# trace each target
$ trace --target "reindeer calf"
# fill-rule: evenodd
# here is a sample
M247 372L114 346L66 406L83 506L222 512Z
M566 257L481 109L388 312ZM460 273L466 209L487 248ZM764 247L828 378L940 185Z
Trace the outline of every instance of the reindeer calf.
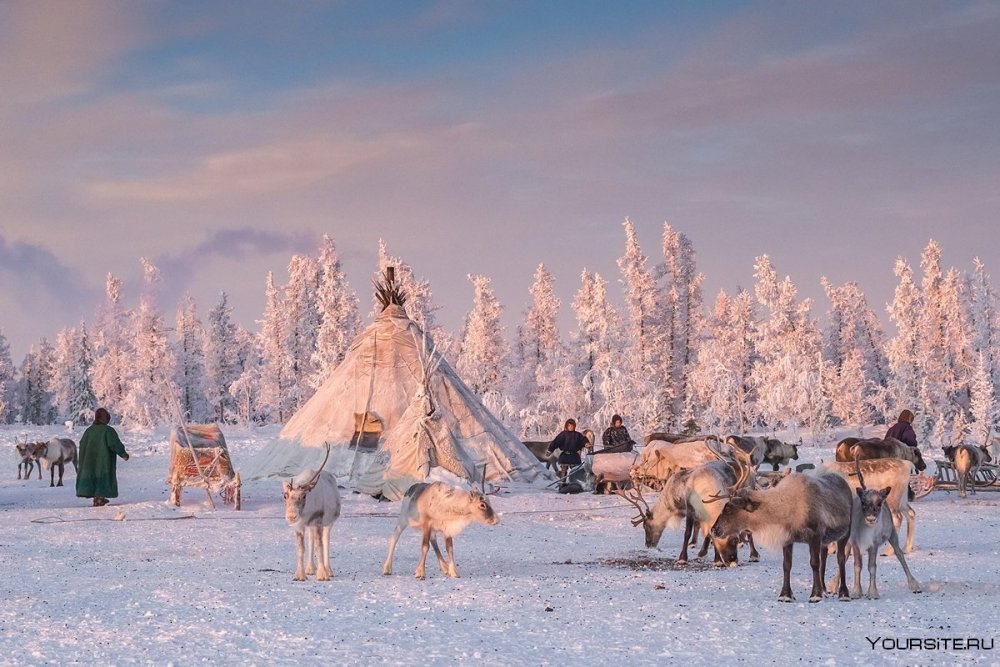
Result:
M387 558L383 568L383 575L391 575L394 551L399 538L407 526L419 529L422 534L421 556L414 574L417 579L425 579L425 563L429 546L433 546L440 568L447 576L459 578L453 552L453 540L469 523L476 522L488 525L497 525L499 519L484 494L478 491L461 489L442 482L416 483L408 489L402 502L398 523L389 541ZM448 560L444 559L436 540L437 533L444 534Z
M336 479L331 473L322 470L322 465L319 471L305 470L290 482L284 484L284 493L286 520L293 527L296 539L297 567L293 581L302 581L314 572L314 560L317 561L315 571L317 581L328 581L332 576L329 559L330 551L330 532L333 522L340 516L341 502ZM309 535L308 555L305 540L307 531Z
M23 479L28 480L35 467L35 450L41 443L16 443L17 456L20 458L18 466L18 475L17 479L22 479L22 469L23 471ZM41 470L41 464L38 467L38 479L42 479Z
M850 549L854 555L854 584L851 590L851 598L861 597L861 573L863 553L867 552L868 556L869 586L867 595L868 599L878 599L879 595L876 584L877 550L886 540L891 545L905 573L910 590L916 593L921 592L921 586L911 573L899 544L898 534L886 500L892 490L889 486L878 490L866 488L860 468L857 466L858 486L852 506L850 541Z
M63 486L63 477L66 463L73 463L74 471L78 473L77 462L77 445L72 439L54 437L46 443L37 443L34 453L34 459L39 463L40 469L44 467L50 471L50 487ZM58 484L55 483L55 476L56 466L59 471L59 477Z

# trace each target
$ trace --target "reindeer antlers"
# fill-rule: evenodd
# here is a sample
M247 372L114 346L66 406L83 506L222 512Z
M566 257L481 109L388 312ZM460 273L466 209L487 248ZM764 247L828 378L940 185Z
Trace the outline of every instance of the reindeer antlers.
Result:
M301 487L311 490L315 485L329 457L330 451L330 446L328 442L324 443L326 451L323 462L309 482Z
M649 506L645 501L640 491L635 490L631 496L624 491L618 489L615 493L633 505L639 512L639 516L632 518L632 526L638 526L651 514Z
M852 474L857 476L859 480L859 485L862 490L866 490L866 488L863 477L860 467L860 450L856 448L855 451L854 461L855 465L855 470L856 472Z

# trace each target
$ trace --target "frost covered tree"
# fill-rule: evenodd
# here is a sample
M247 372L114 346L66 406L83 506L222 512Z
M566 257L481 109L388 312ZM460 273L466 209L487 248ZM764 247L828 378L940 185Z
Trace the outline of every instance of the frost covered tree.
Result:
M888 313L896 328L896 335L888 341L886 348L890 372L889 393L898 410L908 406L913 410L921 403L920 398L923 392L920 361L918 354L918 341L920 334L920 320L923 303L922 295L914 280L912 269L904 258L897 258L894 271L899 281L895 289L893 301L888 305Z
M507 347L501 322L503 308L494 295L489 278L481 275L468 275L474 291L472 308L466 317L455 367L461 378L477 396L483 397L492 392L505 393L505 382L504 367Z
M751 374L756 360L757 321L753 297L745 290L741 290L734 298L722 291L717 297L707 328L710 334L700 345L691 377L693 390L703 408L702 418L706 426L745 434L755 419L754 393Z
M320 316L317 306L317 295L319 283L319 268L316 259L303 255L294 255L291 260L288 269L289 281L284 290L283 308L285 315L283 324L285 328L284 337L288 350L290 378L287 392L292 411L297 410L314 393L310 383L315 373L312 359L316 349L316 337L320 322Z
M109 272L106 281L106 297L98 311L95 327L94 348L94 358L91 381L98 404L111 408L113 417L124 401L127 389L127 365L133 343L132 334L125 330L133 315L124 307L121 300L122 280Z
M121 407L122 423L134 429L149 429L158 425L170 423L176 420L174 405L176 398L176 387L173 382L175 366L175 359L170 346L163 317L156 306L160 276L159 270L147 258L140 258L144 269L144 285L138 309L133 316L133 337L134 345L128 360L126 390Z
M918 319L918 332L916 342L916 356L919 367L919 375L923 384L921 395L922 403L920 411L931 419L932 426L940 436L950 440L950 436L942 435L950 430L945 422L950 422L954 415L949 396L951 380L949 376L949 362L947 358L945 290L945 279L941 264L941 250L939 245L931 239L921 256L922 279L921 284L922 307ZM942 422L938 429L938 421Z
M966 281L957 269L952 268L947 271L942 285L943 343L942 358L945 371L945 380L951 413L967 416L971 400L970 389L973 374L977 361L973 348L973 333L970 315L971 308L966 291Z
M232 309L228 303L228 295L223 292L218 303L209 313L205 342L205 394L214 418L224 424L229 417L229 413L233 408L233 398L229 392L229 388L241 373L236 356L236 327L232 320Z
M360 325L357 296L351 289L341 265L334 242L328 235L324 235L319 254L319 284L316 300L316 307L319 319L314 352L312 357L313 373L308 385L316 390L343 359L351 343L357 335Z
M767 425L773 428L782 425L793 427L809 422L814 432L821 429L824 415L817 414L816 407L824 403L822 392L822 362L820 354L820 333L810 314L811 304L809 299L796 301L797 291L789 276L779 281L768 256L763 254L755 259L755 296L765 312L760 326L756 345L759 356L751 375L756 394L757 410Z
M997 307L997 297L984 263L977 256L974 260L974 270L969 282L968 293L970 302L969 311L971 334L971 351L973 355L983 354L993 386L994 395L1000 383L1000 344L996 333L1000 323Z
M882 416L885 389L888 383L888 362L883 351L885 344L883 331L875 314L868 305L865 296L856 283L851 282L839 287L833 285L824 277L820 281L831 303L823 343L823 357L829 368L829 376L826 382L830 397L833 415L846 424L858 424L867 423L878 414Z
M15 411L13 407L14 399L14 390L16 382L15 368L11 357L9 343L2 329L0 329L0 424L9 423L13 420Z
M187 420L200 423L208 419L210 413L205 390L205 333L202 327L194 298L189 294L183 298L177 314L173 350L176 361L174 379L179 391L179 398L181 411Z
M274 284L273 275L270 271L266 279L265 298L265 310L260 321L259 345L261 364L259 371L259 399L260 407L269 422L284 423L292 414L294 409L292 358L290 354L284 315L284 305L278 289Z
M670 405L670 414L678 417L670 421L670 426L678 426L683 420L682 416L693 399L691 375L695 361L704 318L704 306L701 289L704 278L696 269L695 252L689 239L683 234L676 231L668 224L664 224L662 249L664 257L663 284L661 288L663 337L663 359L664 367L661 374L674 389Z
M999 414L993 382L986 353L982 350L978 356L978 362L975 367L971 385L971 422L970 429L973 444L983 446L990 444L992 435L996 427Z
M53 383L55 352L51 344L44 337L39 344L31 346L21 365L18 395L18 405L21 418L24 423L40 425L53 423L58 415L54 403Z
M55 402L59 413L64 420L71 420L78 424L88 424L93 415L96 400L91 381L91 375L93 363L93 353L85 324L81 323L78 328L63 328L57 338L54 383Z
M633 396L647 397L642 403L643 414L638 418L645 430L658 429L676 421L678 416L670 414L670 405L674 397L672 387L663 376L663 340L655 277L637 240L633 223L627 218L623 224L626 236L625 252L617 261L621 276L620 281L623 287L625 307L628 318L625 369L628 374Z
M260 338L239 325L235 331L233 351L234 369L237 377L230 385L228 390L233 401L237 422L245 426L264 423L268 417L260 399L261 365Z
M579 414L595 426L609 424L613 415L618 414L635 424L635 403L629 395L628 378L621 368L622 321L620 316L608 300L606 280L598 273L589 273L585 268L581 274L581 285L574 298L572 305L576 318L576 329L573 335L574 345L570 348L573 385L583 390L578 399Z
M557 323L560 301L555 295L553 277L543 264L538 265L530 291L532 302L517 333L517 344L515 354L517 378L516 404L520 406L522 428L534 438L555 432L560 425L569 379L563 364L564 350Z

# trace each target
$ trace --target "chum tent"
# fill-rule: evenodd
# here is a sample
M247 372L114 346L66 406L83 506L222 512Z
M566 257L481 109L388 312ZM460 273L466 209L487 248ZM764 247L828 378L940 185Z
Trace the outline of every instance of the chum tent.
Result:
M489 481L532 481L540 472L537 460L524 446L477 398L433 345L430 338L406 314L400 302L387 305L372 324L355 339L344 358L310 400L297 411L274 440L252 459L243 474L245 479L295 475L305 468L315 468L323 461L325 443L330 444L330 456L325 468L336 475L339 482L363 493L397 501L412 484L424 480L437 466L475 484L484 477Z

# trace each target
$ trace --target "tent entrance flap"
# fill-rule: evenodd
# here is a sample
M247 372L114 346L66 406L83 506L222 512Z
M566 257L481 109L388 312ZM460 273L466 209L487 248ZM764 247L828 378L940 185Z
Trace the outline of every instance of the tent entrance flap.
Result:
M373 452L377 449L382 433L382 424L380 419L376 416L370 413L354 413L354 431L352 442L357 443L357 449L361 451Z

